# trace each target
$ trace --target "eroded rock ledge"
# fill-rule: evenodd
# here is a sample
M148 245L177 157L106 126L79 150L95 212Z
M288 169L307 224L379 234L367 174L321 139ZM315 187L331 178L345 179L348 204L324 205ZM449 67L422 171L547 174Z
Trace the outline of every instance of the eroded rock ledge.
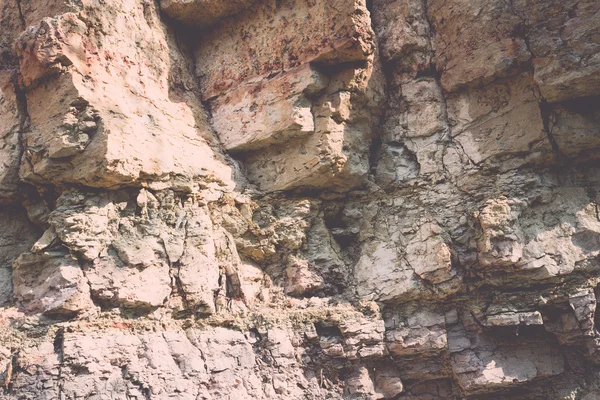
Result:
M600 398L600 321L595 311L600 297L600 106L600 4L596 1L366 0L81 0L1 0L0 13L0 397L8 399L412 399L538 399L591 400Z

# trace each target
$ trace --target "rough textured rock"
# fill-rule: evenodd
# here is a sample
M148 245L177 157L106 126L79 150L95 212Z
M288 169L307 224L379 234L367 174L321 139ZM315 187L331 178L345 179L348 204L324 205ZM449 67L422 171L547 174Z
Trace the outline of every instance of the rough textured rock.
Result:
M0 0L0 398L35 399L388 399L413 400L462 399L591 400L600 398L600 232L598 151L600 147L600 6L597 1L365 0L102 0Z
M231 170L219 152L211 147L211 129L197 97L193 95L195 84L190 74L190 65L177 45L175 37L161 21L154 4L115 0L104 5L91 1L71 12L51 16L35 21L16 39L15 45L20 67L21 87L25 91L30 127L22 136L25 154L21 161L21 177L30 182L75 183L104 188L140 184L156 187L194 187L196 179L202 177L226 184L231 180ZM119 45L123 37L132 37L128 44ZM56 101L46 102L52 96Z
M341 190L360 185L368 171L368 153L382 96L383 83L368 11L362 0L324 2L302 0L276 1L260 2L253 11L219 24L209 32L204 40L198 42L195 52L196 68L203 99L209 103L215 129L226 149L240 154L247 166L249 179L264 191L284 190L299 187L311 187Z

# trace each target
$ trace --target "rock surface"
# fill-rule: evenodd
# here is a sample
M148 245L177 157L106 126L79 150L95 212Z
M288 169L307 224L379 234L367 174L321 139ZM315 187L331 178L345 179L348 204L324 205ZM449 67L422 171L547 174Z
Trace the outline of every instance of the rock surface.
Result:
M600 228L600 167L600 6L597 1L366 0L81 0L0 0L0 397L12 400L139 399L381 399L410 400L463 399L590 400L600 398Z

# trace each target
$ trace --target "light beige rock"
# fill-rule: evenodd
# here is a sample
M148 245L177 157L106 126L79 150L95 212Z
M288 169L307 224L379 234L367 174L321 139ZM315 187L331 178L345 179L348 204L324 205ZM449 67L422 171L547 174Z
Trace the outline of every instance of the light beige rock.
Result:
M21 176L29 181L75 182L96 187L114 187L152 181L154 187L175 187L190 191L195 189L194 180L202 177L231 186L232 169L218 152L212 148L212 136L202 107L190 92L194 85L181 54L168 46L173 39L159 20L155 5L116 0L112 9L122 12L104 13L108 8L89 7L84 14L67 13L38 22L20 36L18 46L24 85L27 89L27 103L32 130L24 135L23 143L30 151L21 166ZM91 42L86 39L86 20L88 24L103 24L111 29L97 33L97 39ZM139 36L138 44L128 49L114 46L122 37ZM130 13L144 23L131 26L124 13ZM168 79L175 74L182 90L171 90L175 84ZM174 74L168 66L181 60ZM50 103L45 100L49 95L56 100ZM95 131L91 122L97 123Z
M288 190L297 187L332 187L340 190L359 185L368 169L367 154L373 127L364 118L375 113L381 85L377 60L374 55L373 34L368 21L368 13L362 1L332 3L289 0L280 4L270 1L257 5L252 15L244 14L231 19L211 32L196 48L196 72L200 79L203 98L210 103L216 131L226 148L237 152L246 165L250 180L266 191ZM282 39L269 46L257 46L247 38L248 32L277 36ZM348 63L347 67L331 73L319 72L327 66ZM311 27L324 24L332 30L324 37L319 36L319 30ZM359 67L350 62L362 62ZM254 60L248 64L242 60Z
M520 213L519 204L512 204L507 198L498 198L500 199L488 201L485 207L478 216L483 232L483 234L479 242L480 262L483 266L505 266L516 265L521 259L523 254L522 233L518 224L518 217Z
M14 262L12 274L13 280L13 290L15 298L28 312L37 312L49 315L70 317L74 315L94 308L90 295L89 287L81 269L77 262L71 256L59 251L52 251L39 255L24 253Z
M288 260L288 265L285 271L288 281L285 290L289 295L306 295L323 288L324 284L323 278L314 272L310 270L308 261L296 258L291 256Z
M414 277L414 272L407 263L400 258L393 243L374 242L364 246L363 253L354 268L354 273L358 283L357 291L360 296L369 299L383 301L393 301L399 298L410 298L414 296L423 289L422 283Z
M564 361L556 348L544 346L526 346L522 347L501 347L495 351L479 352L467 351L453 355L451 363L454 371L457 375L459 385L468 392L475 392L483 388L489 388L495 386L513 385L539 378L557 375L564 371Z
M598 17L600 8L596 2L592 1L580 2L573 7L569 4L556 1L547 2L543 1L527 2L521 0L514 3L514 6L524 18L527 24L532 27L529 36L530 49L534 57L532 61L534 72L534 78L538 84L541 92L545 99L550 102L555 102L597 94L600 83L600 52L594 38L600 28Z
M164 263L156 262L141 269L121 265L113 258L99 258L91 268L86 268L85 272L92 294L96 300L105 305L114 307L116 305L131 309L147 310L163 305L172 291L169 267Z
M444 316L435 312L416 310L412 310L412 315L407 319L402 321L395 319L386 324L386 344L390 353L396 356L435 354L447 348L447 337Z
M83 256L86 260L91 261L98 257L108 244L112 235L117 228L117 212L113 204L107 198L97 197L87 197L82 193L75 191L66 193L57 201L57 206L49 216L49 221L57 235L69 248Z
M415 238L412 242L408 244L406 250L407 254L406 259L417 275L426 280L435 283L441 283L452 279L456 276L456 272L452 270L452 264L450 248L439 235L441 230L438 226L431 224L424 224L420 229Z
M552 157L552 148L547 138L535 93L535 86L529 74L525 74L479 89L460 92L448 99L448 117L452 126L452 136L460 145L472 163L485 168L500 168L504 170L518 167L526 163L534 162L543 163ZM506 158L511 161L503 162Z
M272 78L246 82L211 103L214 127L226 150L236 152L254 150L288 142L293 139L311 134L315 131L315 118L311 110L312 104L309 97L316 94L327 86L327 77L305 64L293 70L284 72Z
M496 77L502 77L512 74L531 58L531 54L527 48L526 41L515 33L521 21L519 16L509 4L499 1L469 1L457 0L449 3L435 0L427 0L427 11L435 36L436 58L440 64L438 68L443 72L440 82L446 91L453 91L464 85L490 82ZM468 25L470 29L461 29Z
M373 13L372 17L382 56L387 60L397 60L402 63L405 55L410 52L430 50L430 28L427 21L426 10L426 2L414 1L385 0L372 3Z
M540 278L568 274L579 268L585 269L587 257L594 257L598 250L597 245L600 229L600 224L596 216L596 208L594 204L589 202L589 198L575 194L583 191L575 189L565 189L558 192L554 201L531 211L533 215L529 218L539 218L549 206L553 209L559 208L565 210L563 217L559 220L555 220L541 232L539 224L533 223L523 230L525 241L523 248L523 259L520 265L523 270L537 270ZM567 231L569 238L564 237Z
M179 260L180 266L178 275L185 298L189 305L195 307L201 312L212 313L215 309L214 299L215 293L219 288L219 268L216 258L216 250L212 235L213 229L211 220L205 209L199 208L191 211L187 228L187 239L183 254Z
M531 312L525 312L507 313L491 315L488 315L483 323L490 326L503 326L534 325L543 325L543 321L541 313L537 311Z
M115 394L120 396L135 395L142 396L146 393L154 393L158 396L164 396L170 393L181 393L181 399L190 399L197 395L199 389L192 382L193 378L202 381L207 379L205 365L200 350L192 345L183 333L152 333L138 336L115 330L102 335L89 336L78 334L65 334L62 353L65 360L77 360L81 368L90 372L86 374L79 374L74 371L65 371L63 393L69 396L82 395L95 396L108 383ZM133 384L138 378L146 383L142 386Z
M256 77L263 77L277 71L287 71L294 67L310 62L323 63L334 65L339 63L365 60L374 51L373 36L365 4L362 0L323 2L313 2L306 0L286 0L280 3L270 0L257 5L252 11L231 19L209 32L196 49L196 71L201 80L201 88L205 101L226 93L241 83Z

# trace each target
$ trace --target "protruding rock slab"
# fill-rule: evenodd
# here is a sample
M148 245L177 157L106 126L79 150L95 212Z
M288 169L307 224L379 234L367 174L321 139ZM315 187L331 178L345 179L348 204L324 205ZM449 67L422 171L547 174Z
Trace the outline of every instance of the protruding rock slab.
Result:
M573 3L556 0L520 0L512 2L496 1L427 0L427 9L435 35L438 67L442 73L441 83L445 90L453 91L465 85L488 83L496 78L508 76L533 64L534 78L547 102L557 102L570 99L595 95L600 87L600 46L597 41L600 30L600 6L597 1L591 0Z
M187 25L202 28L206 28L214 24L224 18L238 13L246 9L255 3L257 0L229 0L225 1L221 0L160 0L161 10L170 17L182 22Z
M565 188L557 192L552 202L534 207L521 202L501 198L488 200L478 216L483 231L478 242L478 257L481 267L488 269L502 269L518 267L521 271L529 273L529 278L544 279L567 274L579 269L586 270L586 259L600 254L600 250L597 244L600 237L600 223L596 216L596 205L588 199L581 188ZM563 210L561 219L550 222L542 229L539 224L525 222L530 220L535 221L542 219L544 214L557 209ZM567 238L564 232L569 232Z
M37 312L52 315L61 315L70 316L94 307L90 295L89 286L77 261L70 256L60 252L50 251L43 254L24 253L15 261L13 271L14 298L29 312Z
M313 133L315 128L314 119L311 109L312 104L307 96L313 95L325 88L328 82L328 78L306 64L298 68L282 73L271 79L246 82L223 96L218 97L211 103L213 111L213 124L226 150L233 151L242 151L261 148L274 144L280 144L293 138Z
M325 188L332 190L343 191L359 185L367 175L369 166L369 158L368 154L382 93L381 71L371 58L364 68L358 67L345 69L331 77L331 82L325 93L314 100L311 109L315 119L315 131L287 142L256 151L250 151L239 156L245 161L249 177L254 182L263 190L270 191L286 190L298 187Z
M208 100L218 96L240 84L256 77L265 77L274 72L287 71L291 68L310 62L325 63L331 65L347 62L364 61L374 50L373 35L370 25L369 15L363 0L335 0L331 1L289 0L280 1L268 0L255 7L251 11L225 22L209 32L202 38L196 51L196 73L200 78L203 97Z
M495 168L506 170L519 167L527 163L542 163L550 161L553 157L551 145L548 141L538 103L536 86L530 74L526 73L476 89L458 91L447 98L448 117L452 127L452 134L474 165L484 168Z
M537 379L562 374L565 370L564 359L560 349L554 338L544 332L539 324L541 319L540 313L524 312L512 315L517 315L512 322L508 319L484 322L484 326L494 326L498 329L523 325L538 325L533 327L533 331L525 331L519 342L515 341L516 336L504 336L493 330L482 332L470 316L462 315L462 324L447 323L449 327L448 334L448 347L451 355L450 365L460 387L467 393L483 393L495 388L508 388Z
M16 47L22 75L22 90L26 92L27 108L31 121L31 129L23 135L24 157L21 163L20 177L35 183L77 183L95 187L113 188L153 181L152 188L172 187L188 191L194 190L198 180L205 179L231 185L231 169L213 144L212 133L201 105L193 92L195 82L190 73L190 65L173 43L174 37L160 20L155 4L120 0L113 0L103 8L86 7L85 13L67 13L37 21L18 37ZM137 37L132 42L123 42L122 37ZM132 20L144 22L132 25Z
M368 171L368 152L374 118L381 95L381 82L368 10L362 0L341 1L269 0L256 5L252 10L231 18L207 32L196 48L196 69L203 97L210 105L215 129L225 147L245 161L250 180L266 191L277 191L300 187L327 188L343 191L360 183Z
M588 0L574 3L557 0L516 0L514 6L524 18L529 27L528 40L530 49L533 56L534 78L547 102L557 102L575 98L597 95L600 89L600 3L595 0Z
M429 0L427 6L428 13L435 35L438 66L442 72L441 83L445 90L452 91L464 85L490 82L496 77L509 75L522 64L532 58L524 39L515 33L521 21L508 2L475 0L471 1L452 0L448 2L437 0ZM464 29L467 25L470 29Z
M495 387L508 387L535 379L557 375L564 372L564 361L559 348L541 344L533 345L506 345L498 347L494 350L483 348L479 351L468 350L453 355L451 363L459 384L466 392L475 392L483 390L489 390Z

